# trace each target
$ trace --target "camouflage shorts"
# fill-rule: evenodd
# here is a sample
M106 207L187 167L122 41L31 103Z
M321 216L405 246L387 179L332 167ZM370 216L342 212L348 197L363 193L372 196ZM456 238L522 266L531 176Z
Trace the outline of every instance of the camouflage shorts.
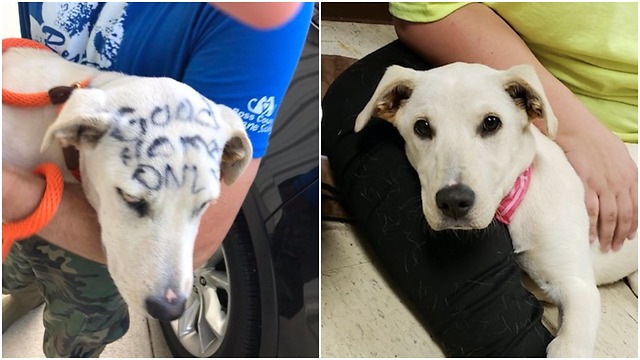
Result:
M47 357L97 357L106 345L120 338L127 332L129 325L129 318L127 306L118 292L105 266L88 260L68 252L37 237L33 237L16 243L2 265L2 286L3 294L9 294L15 291L35 286L41 291L46 301L44 312L44 324L45 328L43 351Z

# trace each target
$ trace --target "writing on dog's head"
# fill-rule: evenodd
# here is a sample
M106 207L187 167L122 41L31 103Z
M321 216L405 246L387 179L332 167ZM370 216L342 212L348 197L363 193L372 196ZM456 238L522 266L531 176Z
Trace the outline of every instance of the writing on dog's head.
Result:
M93 147L112 126L122 119L117 117L123 115L121 107L117 112L113 106L109 106L109 100L108 93L99 89L83 89L75 91L62 110L54 124L47 130L41 146L42 151L46 150L55 138L64 147L72 145L79 149L81 144ZM243 122L235 112L226 106L218 104L211 104L204 116L210 116L222 120L227 126L220 131L229 135L224 145L224 150L221 165L221 179L228 185L232 185L243 172L252 157L252 147L245 130Z
M201 217L207 207L219 197L222 181L227 185L233 184L243 173L252 156L252 147L241 119L231 108L211 102L184 84L165 78L121 77L98 88L75 90L43 138L42 149L46 149L55 139L64 146L72 145L80 149L80 168L83 178L82 185L88 199L97 212L110 273L127 303L163 320L179 316L184 306L184 301L191 290L193 248Z
M418 71L393 65L387 69L370 99L356 119L354 130L359 133L373 117L385 120L394 125L405 140L405 149L410 162L420 177L424 213L431 227L436 230L452 228L483 228L489 225L501 200L510 190L519 174L532 163L535 151L532 120L543 119L548 137L555 136L557 122L533 67L526 65L517 66L502 72L479 64L457 63L426 71Z

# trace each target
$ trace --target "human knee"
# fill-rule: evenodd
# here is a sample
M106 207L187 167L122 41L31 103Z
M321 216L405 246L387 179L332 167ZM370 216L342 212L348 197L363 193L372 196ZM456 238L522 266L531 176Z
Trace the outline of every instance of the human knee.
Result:
M129 328L129 316L126 306L115 311L103 307L99 309L100 305L92 309L93 314L87 314L72 308L71 304L59 304L54 304L57 309L52 309L49 305L44 313L45 333L43 351L47 357L97 357L107 345L119 339L126 334ZM64 307L68 311L62 311Z

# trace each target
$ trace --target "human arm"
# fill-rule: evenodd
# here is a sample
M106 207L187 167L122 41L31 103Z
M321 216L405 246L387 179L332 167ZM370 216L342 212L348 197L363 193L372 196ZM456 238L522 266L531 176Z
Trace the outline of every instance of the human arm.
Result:
M59 208L51 220L38 234L48 241L67 250L91 260L105 264L106 260L100 237L100 228L95 211L88 202L80 185L76 184L66 184ZM241 177L231 186L227 186L222 183L220 196L216 202L209 207L202 217L194 249L194 268L201 266L219 246L230 228L256 175L260 160L253 159ZM2 201L3 221L14 221L24 218L33 212L41 200L45 187L44 178L3 162L2 173Z
M225 105L235 110L244 122L253 147L253 158L246 172L252 174L251 181L255 177L261 157L265 154L270 132L274 121L286 121L285 119L275 120L292 78L301 54L310 22L312 7L307 4L286 26L270 31L257 31L227 23L218 30L224 35L222 40L220 34L212 33L203 38L203 44L208 44L197 49L196 54L186 70L182 81L196 89L215 102ZM211 233L207 244L206 237L202 239L202 254L195 253L195 257L206 261L220 245L231 224L222 223L214 216L210 218L211 227L204 218L201 224L200 233ZM242 202L227 205L222 197L217 201L223 204L221 210L231 212L236 215ZM244 194L238 193L244 198L252 182L242 182L233 184L245 189ZM220 57L221 52L226 56ZM202 229L207 225L207 230Z
M180 19L198 14L198 24L182 23L164 36L154 34L143 45L136 41L131 47L122 42L119 55L122 60L116 70L125 73L172 77L189 85L215 102L235 108L256 119L242 119L257 129L251 138L255 156L242 176L230 188L222 184L220 197L207 211L202 218L194 249L194 265L199 266L213 254L225 237L255 177L260 161L266 149L270 125L276 115L276 109L280 104L296 66L309 24L312 6L305 5L295 18L281 28L271 31L257 31L213 15L212 7L201 4L162 4ZM89 259L105 263L95 211L89 205L79 185L67 185L60 208L50 223L39 235L53 243ZM3 207L5 219L14 220L30 214L39 202L44 188L44 180L27 172L3 166ZM133 19L128 31L139 32L163 25L167 19L158 15L158 6L147 6L141 3L129 13ZM179 53L187 36L198 36L184 62L180 62L181 57L176 57L176 66L167 69L152 61L160 49L165 49L162 53ZM262 98L273 102L265 101L260 114L253 113ZM168 51L164 48L170 45L176 45ZM195 34L191 33L194 28L200 30ZM30 208L21 204L33 204ZM174 67L180 71L171 72Z
M222 243L233 223L256 176L260 163L260 159L252 159L242 176L231 186L225 185L222 181L220 196L215 203L210 206L202 217L196 239L194 250L194 268L197 268L206 262Z
M106 263L100 239L100 230L95 212L86 199L81 186L74 184L65 184L63 195L57 211L48 224L37 234L57 245L95 261ZM40 202L44 193L45 185L44 178L4 162L2 169L2 201L3 221L15 221L26 217L34 211Z
M497 69L506 69L517 64L528 63L535 67L559 123L556 139L585 185L585 200L590 220L590 237L592 241L598 235L602 250L619 249L626 238L632 238L637 228L637 167L629 155L624 144L607 129L578 99L566 86L545 69L520 37L504 20L483 4L469 4L438 21L430 23L415 23L395 19L396 31L400 40L427 60L437 65L460 61L483 63Z
M238 21L257 29L271 29L283 25L293 17L300 8L301 3L295 2L269 3L226 3L212 2L211 4Z

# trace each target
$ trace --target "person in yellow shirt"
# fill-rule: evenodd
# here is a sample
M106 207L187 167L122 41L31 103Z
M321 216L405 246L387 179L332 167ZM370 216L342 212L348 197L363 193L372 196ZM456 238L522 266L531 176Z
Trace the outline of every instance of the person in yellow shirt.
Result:
M353 133L354 119L369 99L386 68L394 64L422 70L458 61L486 64L498 70L527 62L535 67L559 122L557 141L585 184L585 199L590 219L590 241L599 241L603 251L614 251L635 234L637 227L637 166L630 154L637 157L637 57L638 3L392 3L390 9L399 39L362 59L340 76L328 90L323 100L322 151L328 158L335 181L344 194L346 207L392 279L413 305L447 356L514 357L544 357L546 347L553 337L540 322L541 305L523 289L506 227L496 221L484 232L449 231L431 232L422 216L418 178L406 159L402 139L389 124L375 122L358 134Z

